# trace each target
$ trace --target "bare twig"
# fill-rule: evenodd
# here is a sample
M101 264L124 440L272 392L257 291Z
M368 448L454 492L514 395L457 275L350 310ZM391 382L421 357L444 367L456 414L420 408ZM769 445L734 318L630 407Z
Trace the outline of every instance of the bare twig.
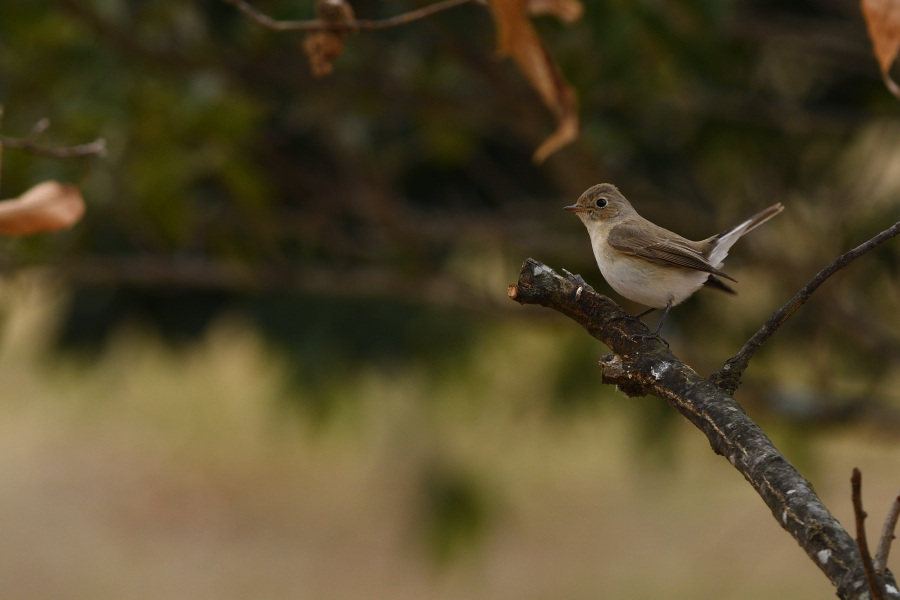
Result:
M277 20L261 12L243 0L223 0L234 6L250 19L260 25L276 31L372 31L390 28L408 23L454 7L475 1L476 0L445 0L405 13L381 20L355 20L343 22L331 22L319 19L300 21L285 21Z
M887 600L887 593L874 568L868 546L866 536L864 521L867 516L862 506L861 491L861 473L858 468L854 468L851 479L852 499L857 535L856 539L870 593L873 600Z
M890 548L892 542L896 537L894 533L900 514L900 496L895 498L884 524L878 549L873 564L875 571L883 574L887 566L887 561Z
M738 354L728 360L719 371L711 376L711 380L718 386L730 394L734 392L740 384L740 380L750 361L759 349L780 327L790 316L806 302L822 283L856 259L890 239L900 234L900 221L889 228L862 244L840 256L822 270L789 301L774 313L768 320L744 345Z
M106 156L106 141L102 137L88 143L72 146L55 148L37 145L37 141L50 125L49 119L43 118L36 122L29 134L23 138L14 138L0 134L0 145L9 148L22 149L36 155L60 159L65 159L89 156ZM3 108L0 104L0 120L3 115Z
M299 265L256 262L244 263L200 256L165 256L148 254L129 256L80 255L49 263L45 261L30 262L0 255L0 276L30 267L53 267L57 276L80 286L129 286L164 289L216 290L240 293L295 293L345 298L395 298L399 295L436 306L467 310L494 312L513 308L495 296L450 274L438 271L422 274L379 266L368 266L343 269L314 265Z
M37 145L25 139L18 139L0 135L0 143L9 148L22 149L36 155L60 159L65 159L92 156L103 157L106 153L106 142L104 138L99 138L89 143L65 147L49 147Z
M50 127L50 120L46 117L41 119L34 124L30 133L23 141L25 143L36 143L39 137Z

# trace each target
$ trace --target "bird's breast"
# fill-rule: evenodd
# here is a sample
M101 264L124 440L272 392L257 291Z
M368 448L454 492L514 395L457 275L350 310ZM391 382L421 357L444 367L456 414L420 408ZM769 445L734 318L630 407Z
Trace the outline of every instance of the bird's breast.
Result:
M625 298L652 308L664 308L669 304L678 305L701 287L709 275L705 272L657 263L641 257L624 254L604 243L594 245L595 256L602 275L614 290Z

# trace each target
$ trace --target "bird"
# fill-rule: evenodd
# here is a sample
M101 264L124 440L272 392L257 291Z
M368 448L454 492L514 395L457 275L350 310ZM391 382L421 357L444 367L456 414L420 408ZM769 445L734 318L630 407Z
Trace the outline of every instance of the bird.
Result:
M729 229L700 241L692 241L642 218L617 187L610 183L601 183L586 190L573 205L563 207L578 216L587 228L595 258L603 277L618 294L650 309L628 318L638 319L657 309L665 309L654 333L640 337L662 339L660 332L670 310L705 285L734 294L734 290L722 280L737 281L720 270L731 246L741 237L784 210L783 204L776 203Z

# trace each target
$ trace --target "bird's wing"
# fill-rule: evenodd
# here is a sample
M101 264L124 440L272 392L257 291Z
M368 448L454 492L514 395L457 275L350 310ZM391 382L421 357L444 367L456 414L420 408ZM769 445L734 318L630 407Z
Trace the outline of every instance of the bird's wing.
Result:
M688 241L670 232L665 232L665 238L660 242L660 236L651 236L646 230L627 224L615 226L609 233L608 242L611 247L622 253L641 257L659 263L706 272L735 281L732 277L718 270L698 251L691 247Z

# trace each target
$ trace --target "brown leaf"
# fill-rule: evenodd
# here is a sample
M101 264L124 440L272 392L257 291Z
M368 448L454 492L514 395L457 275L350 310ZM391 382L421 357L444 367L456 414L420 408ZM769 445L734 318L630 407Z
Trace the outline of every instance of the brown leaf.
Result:
M577 112L577 102L571 89L567 87L565 91L573 96L570 101L571 107L571 114L558 119L558 124L557 128L550 136L546 138L536 150L533 155L534 162L540 164L548 157L559 149L577 139L579 134L579 118Z
M533 160L538 163L542 162L551 154L577 137L579 126L576 94L562 77L558 68L526 15L528 0L490 0L498 30L498 52L512 58L548 107L554 114L558 123L557 130L543 142L533 155Z
M28 190L18 198L0 201L0 234L18 236L57 231L69 228L81 219L85 211L85 205L81 194L77 187L52 181L47 181L36 185Z
M553 15L564 23L571 24L579 20L583 13L583 4L578 0L528 0L527 5L528 12L533 15Z
M347 30L338 31L325 29L308 34L304 40L304 49L309 59L312 72L317 77L322 77L330 74L334 71L332 64L342 52L345 46L345 40L348 34ZM337 25L345 24L354 20L354 13L351 6L344 0L317 0L316 5L317 17L326 24Z
M889 74L890 69L900 50L900 0L862 0L861 7L874 48L874 53L879 64L883 79L887 87L896 97L900 98L900 86L892 80Z
M341 53L345 46L345 34L327 31L311 32L305 37L303 45L309 59L312 72L315 77L323 77L329 75L333 72L333 62Z

